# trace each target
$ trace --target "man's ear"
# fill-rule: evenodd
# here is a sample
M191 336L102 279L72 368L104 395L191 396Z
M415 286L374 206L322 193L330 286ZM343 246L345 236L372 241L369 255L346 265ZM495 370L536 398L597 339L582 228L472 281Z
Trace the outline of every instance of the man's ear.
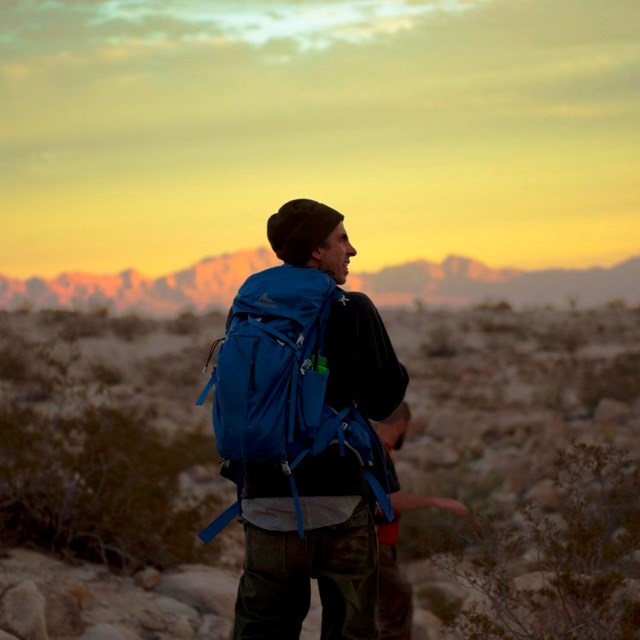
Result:
M311 258L312 258L319 261L322 257L322 247L318 247L311 252Z

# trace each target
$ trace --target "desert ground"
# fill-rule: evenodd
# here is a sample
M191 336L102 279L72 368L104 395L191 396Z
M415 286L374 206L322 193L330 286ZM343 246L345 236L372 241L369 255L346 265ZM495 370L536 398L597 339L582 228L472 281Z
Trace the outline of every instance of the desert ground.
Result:
M0 312L0 399L3 440L1 473L0 639L47 640L228 639L235 589L242 565L242 529L234 522L206 549L195 537L208 518L235 499L233 485L219 477L209 410L193 404L208 376L201 373L211 340L223 335L224 315L184 313L170 320L136 316L113 317L106 311L30 311ZM571 517L576 518L575 487L591 500L577 506L606 514L615 494L619 507L602 534L589 566L600 575L614 565L622 581L605 598L627 603L611 629L636 615L639 627L640 533L637 498L608 489L598 494L606 504L593 499L594 467L583 459L557 457L582 445L583 457L609 451L599 471L620 473L618 488L637 474L640 455L640 309L613 303L596 309L556 308L511 309L506 303L459 310L424 307L380 310L390 335L411 376L407 398L414 412L410 437L396 459L403 488L420 493L459 498L473 511L468 519L428 510L404 515L399 556L416 592L415 640L473 636L447 626L457 613L474 604L489 612L492 593L468 577L488 575L480 532L485 519L511 526L522 535L517 545L496 553L507 562L509 580L530 588L542 577L563 573L547 561L554 555L534 535L526 537L533 518L536 531L557 527L557 540L571 532ZM302 637L318 638L319 605L315 598ZM531 635L483 636L553 638L537 622L529 625ZM554 637L637 637L618 630L606 636L558 635ZM609 539L627 542L607 555Z

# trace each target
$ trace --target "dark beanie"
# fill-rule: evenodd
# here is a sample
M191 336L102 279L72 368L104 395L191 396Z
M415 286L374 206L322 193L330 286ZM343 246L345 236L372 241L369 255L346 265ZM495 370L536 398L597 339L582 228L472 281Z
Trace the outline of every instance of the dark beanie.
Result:
M328 206L313 200L305 199L296 199L286 203L275 213L269 217L267 224L267 236L271 246L278 258L291 265L301 266L307 263L313 251L320 246L336 227L345 218L342 214Z

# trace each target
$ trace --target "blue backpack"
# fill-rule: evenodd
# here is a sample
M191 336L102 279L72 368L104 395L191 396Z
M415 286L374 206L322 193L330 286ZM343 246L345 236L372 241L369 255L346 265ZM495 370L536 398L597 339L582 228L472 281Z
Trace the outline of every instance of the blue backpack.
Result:
M368 422L353 405L337 412L324 402L329 370L323 354L323 337L332 302L336 299L336 285L333 279L317 269L284 264L252 275L242 285L233 302L225 336L212 344L204 371L215 354L216 362L210 378L195 404L202 405L210 391L215 388L212 416L217 452L224 461L253 462L278 462L289 479L295 507L299 536L304 539L304 525L293 470L306 455L317 455L336 442L343 456L347 446L357 453L363 465L365 476L388 520L393 520L385 465L387 459L384 447ZM241 513L240 504L243 480L238 477L238 500L206 527L198 536L207 544L230 522Z

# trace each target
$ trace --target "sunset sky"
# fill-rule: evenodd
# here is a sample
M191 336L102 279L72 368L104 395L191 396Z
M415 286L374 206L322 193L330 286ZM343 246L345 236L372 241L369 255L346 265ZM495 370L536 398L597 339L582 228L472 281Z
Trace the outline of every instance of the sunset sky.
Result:
M448 253L476 258L490 265L525 268L608 266L640 252L640 0L0 0L0 273L14 277L53 276L65 271L112 273L132 267L151 277L186 268L205 257L265 245L266 217L294 196L316 198L346 213L346 227L359 253L351 267L356 273L419 258L440 262Z

